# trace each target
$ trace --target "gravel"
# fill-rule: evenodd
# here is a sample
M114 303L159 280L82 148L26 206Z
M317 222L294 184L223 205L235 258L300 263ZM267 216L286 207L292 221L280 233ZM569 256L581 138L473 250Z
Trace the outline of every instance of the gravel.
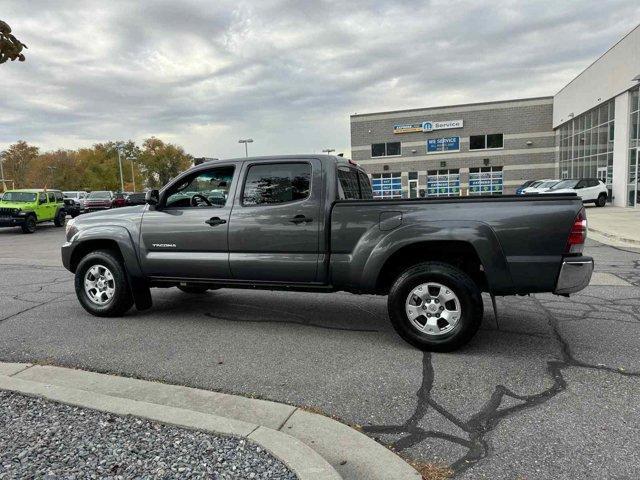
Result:
M115 479L140 478L274 479L292 480L298 478L284 464L258 446L243 439L215 435L168 426L132 417L124 417L94 411L12 393L0 391L0 479L44 478L49 479L111 478Z

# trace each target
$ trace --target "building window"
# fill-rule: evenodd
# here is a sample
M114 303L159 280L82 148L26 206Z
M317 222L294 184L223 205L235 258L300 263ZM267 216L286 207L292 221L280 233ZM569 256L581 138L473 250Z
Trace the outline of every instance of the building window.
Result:
M458 169L443 169L439 170L431 170L427 172L427 194L429 197L452 196L458 196L460 193L460 177Z
M469 179L469 195L494 195L503 193L503 174L502 167L491 167L470 168Z
M395 173L372 174L372 182L373 198L382 199L402 198L402 189L401 172L393 172Z
M610 100L595 108L578 116L557 128L557 139L559 147L559 166L561 172L567 172L567 178L603 178L610 191L611 187L613 166L613 151L615 104L614 100ZM611 199L611 194L607 197Z
M630 123L629 142L628 184L627 188L628 192L628 206L636 206L640 205L640 159L638 153L638 149L640 146L640 87L637 87L630 91Z
M379 143L371 145L371 157L395 156L399 156L401 153L401 142L388 142L386 143Z
M496 149L503 148L503 134L501 133L499 134L477 135L470 136L470 150Z

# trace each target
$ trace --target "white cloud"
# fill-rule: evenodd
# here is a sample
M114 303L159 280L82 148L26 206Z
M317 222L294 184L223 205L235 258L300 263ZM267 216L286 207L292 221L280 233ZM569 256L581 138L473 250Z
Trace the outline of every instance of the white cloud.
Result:
M0 65L3 88L0 93L0 148L22 138L45 149L82 146L101 141L132 138L138 141L153 134L181 144L193 155L225 157L243 154L237 138L253 136L252 153L265 154L319 151L327 147L348 151L350 113L553 94L639 22L640 10L637 1L530 2L448 1L323 1L301 0L189 2L67 1L3 1L2 17L29 47L26 62Z

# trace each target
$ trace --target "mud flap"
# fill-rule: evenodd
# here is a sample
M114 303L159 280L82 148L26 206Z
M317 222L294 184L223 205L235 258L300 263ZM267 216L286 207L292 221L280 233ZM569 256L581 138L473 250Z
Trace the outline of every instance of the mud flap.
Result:
M133 277L129 275L129 282L132 294L137 311L142 311L151 308L152 304L152 299L149 286L145 280L137 277Z

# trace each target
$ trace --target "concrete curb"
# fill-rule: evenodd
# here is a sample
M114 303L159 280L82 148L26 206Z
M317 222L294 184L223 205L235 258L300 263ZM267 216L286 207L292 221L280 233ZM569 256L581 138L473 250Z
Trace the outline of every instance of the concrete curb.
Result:
M627 246L633 248L640 248L640 240L636 239L625 238L615 234L607 233L589 226L588 238L590 238L596 241L606 244L616 246Z
M335 420L284 404L180 386L58 367L0 362L0 388L69 404L122 415L133 415L168 424L226 435L242 436L260 445L283 462L303 480L314 479L420 480L420 474L397 455L365 435Z

